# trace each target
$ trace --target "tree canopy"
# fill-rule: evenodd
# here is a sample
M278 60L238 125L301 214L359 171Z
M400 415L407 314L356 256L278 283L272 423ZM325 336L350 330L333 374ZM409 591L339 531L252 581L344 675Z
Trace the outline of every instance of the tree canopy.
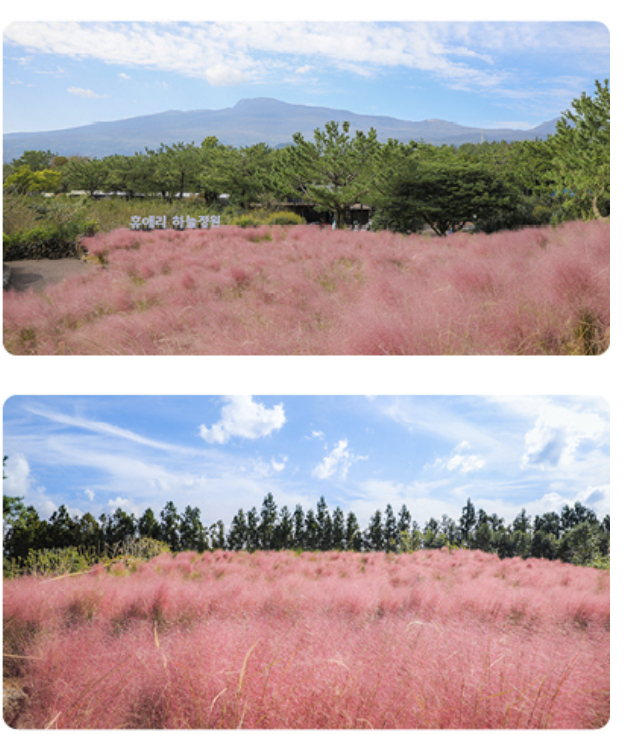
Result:
M363 532L353 511L346 513L338 506L331 512L323 496L306 513L299 504L292 512L286 505L279 509L271 493L263 499L260 512L254 507L237 511L227 531L221 519L207 527L203 524L200 509L189 506L180 514L173 501L168 501L157 517L151 508L146 509L139 519L118 507L111 515L102 514L98 521L89 513L73 518L63 504L46 520L40 518L34 507L25 505L22 498L3 497L5 572L9 567L26 568L33 552L67 548L82 549L98 554L138 539L147 538L162 543L173 552L188 550L200 552L224 549L249 552L288 549L315 551L338 551L398 553L437 548L468 548L497 554L501 557L540 557L577 564L598 565L609 555L610 537L609 515L600 521L592 510L577 502L572 506L564 505L560 513L550 512L532 518L523 508L509 525L495 514L490 516L468 498L458 521L445 515L440 519L430 518L421 526L404 504L397 515L389 503L384 510L375 510Z
M591 214L598 218L602 218L601 208L609 214L610 174L610 98L609 83L607 79L603 84L596 80L596 92L591 98L584 93L572 102L572 109L565 111L557 124L556 133L552 141L554 148L554 161L559 172L562 189L560 193L569 207L578 209L582 215Z
M379 141L375 129L351 131L349 122L330 121L309 140L298 131L289 146L275 150L262 143L237 149L222 143L209 133L200 144L176 142L161 145L158 149L91 160L75 156L69 159L47 151L28 151L4 167L5 194L25 195L80 190L92 195L99 191L180 199L186 193L196 193L208 208L216 208L226 200L229 206L245 210L258 207L313 206L323 220L332 215L337 226L342 228L353 206L361 204L373 209L372 227L404 232L420 231L427 225L440 237L471 223L475 229L487 231L580 218L609 217L610 199L610 94L608 81L596 82L595 95L581 94L558 122L555 134L543 140L436 146L420 141Z

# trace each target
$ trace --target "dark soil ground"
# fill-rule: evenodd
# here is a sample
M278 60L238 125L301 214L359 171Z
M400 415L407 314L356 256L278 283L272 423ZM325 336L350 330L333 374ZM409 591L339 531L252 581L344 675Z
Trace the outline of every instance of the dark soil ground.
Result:
M24 291L28 290L41 291L51 284L63 281L66 277L84 272L90 265L82 260L70 258L55 260L27 260L11 261L4 263L10 267L11 275L9 283L9 290Z

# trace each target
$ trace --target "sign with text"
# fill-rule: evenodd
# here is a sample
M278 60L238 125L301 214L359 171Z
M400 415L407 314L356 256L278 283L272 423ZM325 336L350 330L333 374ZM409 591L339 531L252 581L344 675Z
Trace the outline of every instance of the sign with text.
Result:
M220 227L220 215L201 215L195 217L176 215L172 217L171 224L172 228L177 229L204 229ZM131 217L130 229L134 230L147 229L151 230L157 228L165 229L167 226L167 219L166 215L160 216L153 215L148 217L134 216Z

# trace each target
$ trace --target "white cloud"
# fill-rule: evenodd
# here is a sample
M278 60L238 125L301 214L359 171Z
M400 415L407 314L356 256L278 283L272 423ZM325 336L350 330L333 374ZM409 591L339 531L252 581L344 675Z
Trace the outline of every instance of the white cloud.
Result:
M99 99L106 98L107 94L98 94L90 89L86 89L75 87L71 87L66 90L70 93L83 98L90 99Z
M447 470L452 471L459 470L461 473L466 474L480 469L484 467L486 462L482 458L477 455L469 455L455 454L447 463Z
M88 488L83 491L90 501L93 501L95 497L95 495L94 491Z
M600 413L552 405L543 407L533 426L525 435L525 449L520 462L521 468L534 467L545 470L557 467L567 467L575 462L577 453L582 443L588 441L598 447L604 442L608 429L606 420Z
M256 439L268 436L274 431L280 429L286 421L283 405L279 404L268 410L261 402L255 402L251 396L235 396L226 399L226 405L222 408L221 420L208 429L204 424L200 426L200 436L209 443L216 443L225 444L233 437L240 437L250 439Z
M42 517L46 517L57 510L57 504L47 496L45 487L35 485L28 461L24 455L17 453L9 456L4 468L4 473L6 477L3 481L3 493L9 496L22 498L27 506L32 505Z
M205 76L208 82L213 86L230 86L244 83L247 79L246 75L234 67L224 63L218 63L206 69Z
M281 472L285 469L288 460L288 456L280 456L278 461L272 458L271 463L273 470L278 473Z
M365 460L369 457L361 456L357 456L348 449L348 440L340 440L335 447L314 469L312 473L314 477L321 479L328 479L336 474L342 479L346 479L348 471L352 464L357 460Z
M4 467L4 474L7 478L3 480L3 493L12 497L24 497L28 494L31 484L30 468L26 457L20 454L14 454L9 456Z
M449 471L453 472L458 471L463 474L467 474L482 469L487 463L480 455L464 453L469 451L471 448L470 442L464 440L455 447L451 455L447 458L439 457L431 465L425 465L424 469L435 468L445 468Z
M347 70L360 76L384 68L403 67L433 73L453 88L503 93L518 88L520 74L501 63L499 53L573 53L583 69L592 67L595 61L608 59L609 33L602 24L552 23L507 23L485 24L443 23L302 22L132 23L19 22L9 25L4 32L5 44L19 45L28 51L64 55L75 58L95 58L107 63L149 67L206 79L213 86L239 84L245 79L256 81L287 70L300 75L311 73L312 65ZM534 85L533 95L542 92Z
M125 80L130 80L131 78L130 76L123 72L121 72L117 75L121 78Z

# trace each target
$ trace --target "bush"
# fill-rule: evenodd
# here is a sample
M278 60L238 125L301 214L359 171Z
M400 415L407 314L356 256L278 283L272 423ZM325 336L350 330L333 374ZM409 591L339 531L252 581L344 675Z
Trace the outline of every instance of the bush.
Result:
M38 259L58 259L78 256L77 240L78 236L93 236L98 230L98 222L94 220L83 221L79 220L73 220L65 223L41 225L29 230L20 231L12 235L3 234L3 256L5 260Z
M286 226L291 225L300 225L305 223L305 220L294 212L286 211L284 212L278 212L267 216L264 221L265 224L270 225Z

